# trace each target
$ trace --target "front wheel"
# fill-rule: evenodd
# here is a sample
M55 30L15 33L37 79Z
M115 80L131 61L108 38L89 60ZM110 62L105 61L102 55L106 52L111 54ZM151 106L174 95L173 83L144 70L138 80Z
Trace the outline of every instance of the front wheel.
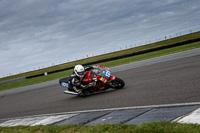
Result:
M118 89L121 89L125 86L125 82L121 79L116 77L114 81L111 82L112 86L111 84L112 88Z

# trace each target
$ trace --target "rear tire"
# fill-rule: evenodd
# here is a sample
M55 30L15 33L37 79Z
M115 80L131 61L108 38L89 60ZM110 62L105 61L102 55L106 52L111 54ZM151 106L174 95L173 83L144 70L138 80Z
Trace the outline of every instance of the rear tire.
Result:
M117 89L121 89L125 86L125 82L121 79L116 77L114 81L112 81L112 84L113 88Z

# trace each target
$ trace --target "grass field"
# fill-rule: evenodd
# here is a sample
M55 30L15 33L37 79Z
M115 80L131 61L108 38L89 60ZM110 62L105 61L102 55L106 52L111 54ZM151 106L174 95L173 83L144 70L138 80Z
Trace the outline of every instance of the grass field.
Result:
M200 133L200 125L194 124L182 124L178 123L162 122L152 122L154 123L149 123L138 125L134 125L116 124L96 125L95 126L75 125L71 125L55 126L51 125L45 126L35 126L31 127L27 126L9 127L0 127L0 132L3 133Z

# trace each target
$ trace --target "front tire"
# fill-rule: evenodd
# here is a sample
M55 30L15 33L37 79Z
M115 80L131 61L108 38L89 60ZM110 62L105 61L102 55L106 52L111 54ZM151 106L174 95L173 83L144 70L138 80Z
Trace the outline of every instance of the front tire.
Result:
M112 88L118 89L122 89L125 85L125 82L121 79L116 77L114 81L112 81Z

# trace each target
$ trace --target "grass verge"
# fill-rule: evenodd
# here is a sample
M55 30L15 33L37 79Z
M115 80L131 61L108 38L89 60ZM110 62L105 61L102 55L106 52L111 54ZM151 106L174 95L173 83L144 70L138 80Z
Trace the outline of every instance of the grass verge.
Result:
M149 123L138 125L133 125L117 124L113 124L97 125L93 126L79 125L71 125L55 126L51 125L45 126L35 126L31 127L27 126L7 127L0 127L0 132L5 133L11 132L14 133L199 133L200 131L200 125L196 124L182 124L178 123L162 122L151 122L153 123Z
M196 48L199 48L200 46L200 42L195 42L197 43L193 43L185 45L175 47L166 49L153 52L140 55L129 57L112 61L102 63L98 64L101 65L109 67L115 66L123 64L125 64L138 61L161 56L174 53L179 52ZM67 76L72 72L72 70L68 70L66 71L60 72L52 74L45 76L37 77L30 79L28 79L21 81L11 83L0 85L0 91L6 90L19 87L25 86L38 83L47 81L51 80L56 79Z

